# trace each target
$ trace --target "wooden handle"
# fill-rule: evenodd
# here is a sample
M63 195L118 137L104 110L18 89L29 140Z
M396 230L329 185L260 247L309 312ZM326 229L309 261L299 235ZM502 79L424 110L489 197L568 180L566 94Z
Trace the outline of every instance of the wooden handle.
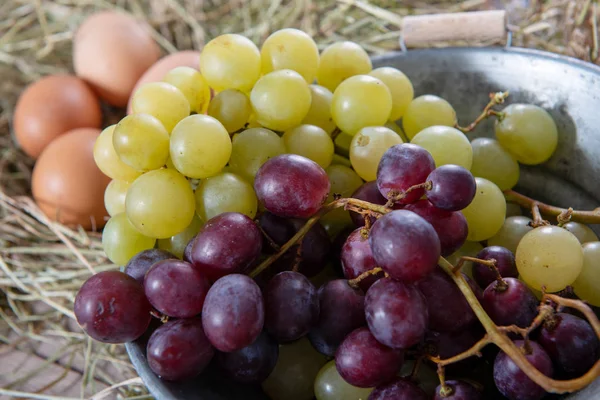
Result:
M486 11L440 14L409 16L404 17L403 24L402 40L407 47L412 47L440 41L471 40L484 40L501 39L506 36L506 12L503 10L494 10L490 11Z

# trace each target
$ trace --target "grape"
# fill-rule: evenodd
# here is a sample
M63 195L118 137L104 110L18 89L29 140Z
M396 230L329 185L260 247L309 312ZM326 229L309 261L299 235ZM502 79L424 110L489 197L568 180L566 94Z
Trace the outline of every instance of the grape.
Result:
M325 169L330 182L330 191L326 202L329 203L335 200L334 195L339 195L343 198L347 198L362 185L363 181L351 168L341 165L332 165ZM334 236L347 226L352 226L352 221L350 217L350 212L342 208L338 208L326 214L326 215L320 220L330 235Z
M320 313L318 322L308 335L309 339L317 351L328 356L333 356L335 352L346 336L354 330L358 328L366 325L364 309L364 293L349 286L347 281L343 279L336 279L325 284L319 289L318 293L320 304Z
M402 121L402 126L405 133L410 140L417 134L424 129L428 127L437 125L453 127L456 122L456 114L454 109L446 100L434 95L423 95L414 99L409 105L405 111Z
M352 140L353 140L353 136L340 132L335 139L334 142L336 148L336 152L344 156L345 157L349 158L349 153Z
M177 87L165 82L151 82L146 83L136 90L131 100L131 105L133 113L137 114L141 113L150 115L158 119L162 124L169 134L177 124L179 122L190 114L190 104L185 96Z
M517 248L516 254L516 263L520 275L527 284L535 289L541 290L544 285L547 292L555 292L563 289L574 282L583 268L583 251L580 243L574 235L567 230L556 226L541 226L524 235Z
M319 126L329 134L333 132L336 126L331 116L331 105L333 94L330 90L322 86L314 84L310 84L309 88L311 92L311 105L307 114L303 119L302 124L307 124Z
M514 254L511 251L504 247L494 245L486 247L477 254L476 258L485 260L496 259L496 267L501 276L505 278L509 277L514 278L518 278L518 272L516 267ZM477 263L473 263L473 278L481 288L486 288L497 279L497 274L489 267L483 264Z
M232 144L228 133L224 126L216 119L206 115L199 114L190 116L184 119L173 129L170 142L170 154L171 160L176 169L184 175L191 178L201 179L216 175L227 163L232 153Z
M192 264L210 279L215 280L232 273L243 272L259 257L262 246L262 235L254 221L245 215L239 213L227 212L214 217L207 222L195 239L191 252L191 258Z
M140 233L149 237L160 238L168 238L181 232L191 223L195 213L195 204L194 195L188 181L176 171L169 169L161 169L145 173L134 181L127 192L126 203L126 213L129 220Z
M308 113L311 103L311 93L307 83L301 75L294 71L287 69L283 69L271 72L261 77L252 89L250 96L250 100L258 123L266 128L279 131L285 131L299 125Z
M481 177L489 180L496 184L502 191L511 189L517 184L520 174L519 164L516 160L497 140L488 138L477 138L471 142L473 157L472 165L470 169L472 174L477 177Z
M537 314L538 301L531 291L527 287L524 283L515 278L503 278L503 283L496 281L490 284L484 291L482 302L483 307L495 324L503 326L516 325L520 327L525 328L529 326Z
M449 164L459 165L467 170L471 168L473 155L471 144L465 135L459 130L449 126L437 125L426 127L411 138L411 143L422 147L430 153L434 160L437 167Z
M353 279L370 270L378 266L373 257L367 236L366 231L363 234L363 228L358 228L349 235L342 249L340 257L344 274L347 279ZM368 277L362 280L359 284L361 288L365 291L376 281L384 275L380 273Z
M482 392L477 389L469 383L464 381L450 380L445 381L446 391L448 387L451 391L449 395L447 392L442 393L443 386L439 385L436 389L435 395L433 400L483 400L483 396Z
M476 242L472 242L466 241L461 248L454 253L447 257L447 261L453 265L457 264L462 256L476 257L477 253L483 249L483 247L480 243ZM461 271L467 275L467 276L472 277L472 268L473 262L467 261L463 263Z
M204 46L200 56L200 70L211 88L218 92L228 89L235 89L245 92L249 92L252 88L260 76L261 62L260 52L254 43L244 36L237 34L224 34L213 39Z
M500 352L495 359L493 376L496 386L500 392L510 400L516 400L520 399L535 400L541 399L546 393L544 389L531 380L504 352ZM530 363L540 372L545 375L551 377L553 373L552 363L548 355L538 343L530 341L531 352L526 352L525 356ZM515 345L521 347L525 344L523 340L516 340Z
M514 253L516 252L518 245L524 235L534 229L529 224L533 222L530 218L522 216L511 216L506 218L502 227L494 236L488 239L488 245L493 246L502 246Z
M315 80L317 73L319 62L319 52L316 44L312 38L306 33L297 29L288 28L279 30L271 34L264 42L261 49L262 70L262 74L267 74L276 70L288 69L293 70L300 74L309 84Z
M193 68L185 66L180 66L171 70L164 76L163 81L172 85L179 89L184 95L188 101L191 111L197 113L201 113L205 112L211 99L211 91L206 80L201 74L200 72Z
M507 218L511 216L522 216L522 210L520 206L518 204L507 202L507 209L506 216Z
M398 144L390 148L385 152L380 161L377 172L377 185L382 195L388 199L392 196L399 195L411 187L425 182L427 177L435 168L435 164L433 159L429 153L421 147L411 144ZM402 204L409 204L418 200L424 193L424 189L418 189L411 192L398 202Z
M221 369L225 371L226 375L239 382L246 383L258 383L264 381L273 370L277 362L279 351L279 345L263 331L253 343L248 346L236 351L227 353L222 352L218 352L216 358Z
M116 125L111 125L103 130L96 140L93 151L94 160L99 169L106 175L112 179L130 182L134 180L141 175L141 172L137 171L122 161L117 154L113 144L113 138Z
M185 249L188 244L196 235L199 232L203 225L202 221L195 215L192 220L192 221L185 230L167 239L158 239L157 244L158 248L171 252L178 258L182 259L184 254ZM189 260L184 260L189 262Z
M372 203L380 205L384 205L387 201L381 194L377 186L377 181L371 181L365 183L354 192L351 197L354 198ZM365 223L364 218L361 214L354 212L350 212L350 215L354 223L357 227L364 226ZM372 223L374 223L376 219L373 217L369 217Z
M335 89L332 100L331 107L331 114L334 121L339 128L347 134L353 136L364 127L384 125L389 118L392 108L392 99L390 91L384 83L378 79L368 75L356 75L345 80ZM366 97L370 101L365 101Z
M395 121L401 118L404 114L408 106L414 98L414 90L411 82L406 75L396 68L388 67L380 67L370 72L369 75L381 80L389 89L392 96L392 109L389 121Z
M558 141L558 133L556 125L549 113L543 109L537 106L529 104L512 104L503 109L501 118L496 121L495 130L496 137L500 144L507 150L521 163L529 165L541 164L549 159L556 149Z
M231 274L218 279L209 290L202 311L202 319L204 330L211 344L218 350L224 352L230 352L242 349L255 341L261 333L264 322L264 304L260 289L252 279L244 275L236 274Z
M325 365L320 371L315 380L314 388L315 392L315 396L317 400L337 400L341 399L350 400L366 400L372 389L370 388L359 388L351 385L344 380L337 371L334 359Z
M182 260L193 264L191 259L193 246L195 243L196 235L187 243L184 249Z
M360 177L368 181L375 180L377 176L377 169L381 159L385 152L392 146L403 143L402 139L394 132L390 128L381 127L366 127L360 130L352 139L350 146L350 160L354 169Z
M575 292L579 297L595 306L600 307L600 282L597 278L600 274L600 242L591 242L583 245L583 264L582 271L572 285Z
M239 174L250 182L252 182L261 166L269 159L282 154L286 152L285 145L282 139L275 133L267 129L261 128L250 128L233 137L233 145L229 165L233 171Z
M414 212L403 210L395 210L379 218L373 225L370 233L369 240L375 261L379 266L393 278L408 282L414 282L419 280L431 273L437 264L440 254L440 241L436 232L432 225Z
M94 275L86 280L77 293L74 304L74 313L78 323L87 334L94 339L106 343L123 343L135 340L143 334L149 325L151 317L150 313L151 309L149 302L145 297L142 286L133 278L119 271L104 271Z
M448 164L437 168L429 174L426 181L431 182L431 188L426 190L427 199L436 207L443 210L452 211L458 211L463 209L469 205L475 196L476 184L472 174L465 168L455 165Z
M326 173L320 166L313 161L298 155L285 154L269 159L260 169L255 177L254 187L259 200L267 210L281 217L308 218L319 210L327 198L330 188L330 183Z
M483 178L475 178L477 190L475 196L469 206L461 211L467 220L468 228L468 233L467 240L472 241L482 241L490 238L497 234L504 223L506 212L506 202L502 191L493 183Z
M376 387L367 399L370 400L427 400L428 398L426 393L418 386L416 384L405 378L397 378L397 379L384 385Z
M201 181L195 192L196 206L196 212L201 219L206 221L224 212L238 212L246 215L252 219L256 215L258 202L253 187L246 181L239 176L232 173L224 172Z
M157 262L169 259L176 259L175 255L167 251L159 249L148 249L140 252L131 258L125 266L124 271L126 274L132 277L141 284L143 285L145 276L148 270Z
M329 134L319 127L314 125L300 125L286 131L282 137L287 153L301 155L314 161L323 168L327 168L331 163L334 152L334 144Z
M335 358L336 368L341 377L348 383L354 386L365 388L370 388L390 381L395 377L403 361L403 352L386 346L377 341L368 328L364 327L355 330L346 337L336 352Z
M249 97L241 91L234 89L228 89L219 93L213 98L208 107L207 114L216 119L224 126L229 133L235 132L243 128L249 120L252 110Z
M173 381L186 379L195 377L205 369L213 358L215 352L203 331L201 318L197 317L190 319L171 320L154 331L147 344L147 352L148 364L154 373L165 380Z
M365 311L367 323L371 331L378 341L390 347L403 349L413 346L422 340L427 327L428 311L426 299L416 286L388 279L380 279L371 286L367 292L365 299Z
M356 43L349 41L342 41L331 44L322 51L317 76L318 83L333 92L343 81L352 76L369 73L372 69L370 57L362 47Z
M584 224L576 222L571 221L561 226L566 229L570 232L577 237L581 244L584 244L590 242L595 242L599 240L598 237L590 227Z
M110 216L114 216L125 211L125 203L126 195L127 191L131 184L128 182L117 180L112 180L107 186L105 190L104 199L104 203L107 211Z
M109 219L104 228L102 235L102 245L105 253L109 260L118 265L124 265L134 256L138 253L144 250L153 248L155 244L156 239L145 236L137 231L135 227L130 222L125 213L120 213Z

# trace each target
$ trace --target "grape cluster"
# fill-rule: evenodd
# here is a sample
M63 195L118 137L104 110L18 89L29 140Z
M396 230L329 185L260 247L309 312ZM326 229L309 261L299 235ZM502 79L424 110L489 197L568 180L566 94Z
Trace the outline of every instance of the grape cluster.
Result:
M373 70L367 53L354 42L335 42L320 53L313 39L297 29L284 29L269 36L260 50L246 37L230 33L211 40L201 52L200 71L181 66L167 73L163 82L144 84L132 97L132 114L102 132L93 151L97 165L112 179L104 198L111 217L103 232L103 247L109 259L125 269L94 274L82 287L75 300L75 316L88 335L102 342L119 343L136 340L148 329L153 314L164 322L152 332L146 347L149 367L164 380L195 378L212 363L224 374L241 383L259 383L272 399L406 399L447 398L471 400L484 398L480 388L460 379L430 385L405 369L418 353L448 358L466 350L484 335L474 312L456 284L437 263L443 256L460 265L463 256L478 256L463 266L464 277L494 323L529 328L539 309L535 290L559 291L572 284L583 299L597 303L600 242L593 232L580 223L533 227L531 218L508 215L504 192L518 181L519 163L538 164L550 158L557 145L557 128L548 113L537 106L513 104L497 114L496 139L469 140L458 127L453 106L434 94L415 98L411 82L399 69L384 67ZM551 314L532 338L519 344L529 359L544 375L580 376L598 359L598 340L587 321L570 314ZM494 359L493 376L498 390L510 399L539 399L545 393L502 352ZM394 121L402 119L402 130Z

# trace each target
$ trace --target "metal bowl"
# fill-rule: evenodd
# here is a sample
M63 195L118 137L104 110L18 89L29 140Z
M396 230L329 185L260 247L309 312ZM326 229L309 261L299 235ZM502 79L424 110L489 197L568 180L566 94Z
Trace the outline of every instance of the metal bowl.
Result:
M372 59L374 67L391 66L399 68L412 80L416 95L435 94L447 99L455 108L462 124L468 123L475 119L489 99L488 93L508 90L510 94L507 103L524 102L539 105L550 112L557 124L559 131L558 149L553 157L542 166L534 167L521 166L521 176L517 189L522 193L559 206L580 209L593 209L600 205L600 133L600 113L596 107L600 104L600 67L574 59L540 51L512 48L447 48L443 49L411 50L407 52L390 54ZM171 383L160 380L150 369L145 358L145 339L125 345L135 368L153 395L160 400L229 400L233 399L256 400L268 399L257 386L239 385L215 375L204 375L191 382ZM573 400L600 399L600 380L596 381L581 392L564 397ZM485 121L470 136L493 137L493 121ZM600 232L599 226L593 226L595 232Z

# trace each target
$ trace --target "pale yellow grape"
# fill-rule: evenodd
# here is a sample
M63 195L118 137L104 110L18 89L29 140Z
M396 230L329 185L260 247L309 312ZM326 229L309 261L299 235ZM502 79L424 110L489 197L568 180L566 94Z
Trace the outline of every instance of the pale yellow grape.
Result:
M347 79L338 86L333 95L331 106L331 112L333 120L340 129L347 134L353 136L362 128L370 126L379 126L383 125L388 121L392 106L392 99L390 91L384 83L378 79L367 75L358 75Z
M190 115L190 105L184 94L177 87L165 82L152 82L142 85L134 94L132 100L132 107L133 113L137 113L150 114L159 120L168 132L172 131L176 124L184 118Z
M524 235L534 229L529 224L533 220L524 216L512 216L506 218L502 227L499 232L488 240L488 246L502 246L514 253L516 252L518 245Z
M457 265L461 257L465 256L474 257L484 248L479 242L466 241L457 251L446 258L452 265ZM472 271L472 262L468 261L463 263L461 271L471 278L473 278Z
M329 134L330 134L335 130L336 126L331 116L331 102L333 97L333 93L323 86L313 84L308 86L311 92L311 105L309 110L302 122L303 124L307 124L319 126Z
M170 169L161 169L148 172L136 179L129 188L126 199L126 215L138 231L146 236L161 239L173 236L183 231L191 222L195 213L195 200L193 191L187 179L177 171Z
M520 216L523 214L522 211L521 207L517 204L508 202L507 205L506 217L516 216Z
M229 160L232 150L232 144L229 134L222 124L214 118L206 115L196 114L185 118L175 127L171 135L170 146L170 157L176 169L185 176L196 179L201 179L215 175L220 172Z
M237 89L246 93L250 91L260 76L261 64L261 59L260 52L254 43L244 36L237 34L224 34L213 39L204 46L200 56L200 70L203 75L210 86L218 92L228 89Z
M472 241L482 241L491 238L500 230L504 223L506 211L506 202L502 191L493 183L487 179L476 177L476 193L474 199L466 208L461 211L467 220L468 228L468 233L467 240Z
M197 215L195 215L192 220L192 221L185 230L169 238L157 240L157 247L170 252L179 258L182 259L186 247L191 240L195 237L202 227L203 223Z
M334 141L335 149L336 149L336 153L341 154L349 158L351 144L354 137L346 134L342 133L338 134Z
M271 34L264 42L261 49L262 73L265 74L276 70L289 69L297 72L310 84L315 80L319 63L319 51L315 42L308 34L300 30L291 28L279 30Z
M233 145L229 165L233 171L239 174L250 182L253 182L259 168L269 159L285 153L285 146L282 139L274 132L264 128L250 128L234 136L232 141Z
M316 400L338 400L342 399L347 400L367 400L368 396L373 390L373 388L361 388L353 386L348 383L341 377L336 368L335 361L334 359L323 366L316 377L314 384L314 389Z
M330 45L322 51L317 76L318 84L325 87L333 93L340 83L349 78L356 75L367 74L372 71L372 65L370 57L364 49L359 44L349 41L341 41Z
M254 189L246 180L235 174L224 172L201 181L195 192L196 206L196 213L203 221L207 221L212 218L224 212L238 212L246 215L251 218L255 217L257 210L257 198Z
M110 216L114 216L125 211L125 202L127 191L131 184L130 182L116 180L112 180L107 186L105 190L104 197L104 201L105 207L107 211Z
M352 165L349 159L341 155L337 154L334 153L332 160L332 165L343 165L347 167L352 168Z
M158 119L148 114L131 114L123 118L116 126L113 135L113 145L120 159L126 164L139 171L146 171L160 168L165 165L169 156L169 134Z
M414 97L414 90L411 82L405 74L396 68L390 67L382 67L373 70L368 74L381 80L389 89L392 97L392 110L389 119L391 121L396 121L402 117Z
M582 245L589 242L595 242L599 240L597 236L592 229L588 226L584 224L572 221L569 222L562 226L575 235Z
M331 164L334 151L334 145L330 135L321 128L314 125L300 125L285 132L282 137L287 153L301 155L314 161L324 169Z
M436 125L450 126L454 126L456 119L456 114L454 109L446 100L434 95L423 95L414 99L409 105L404 114L402 121L403 131L411 141L415 135L425 128Z
M600 242L596 241L597 242L589 242L583 245L583 264L582 271L572 285L576 295L586 301L595 306L600 307Z
M111 125L103 130L96 140L93 151L93 156L96 164L103 173L114 180L120 180L128 182L132 181L142 174L134 169L122 161L121 160L115 150L113 143L113 136L116 125Z
M472 164L473 154L471 144L466 136L459 130L449 126L435 125L426 128L422 130L411 139L411 143L422 147L430 153L434 160L436 167L449 164L459 165L469 170Z
M184 66L180 66L173 69L168 72L163 79L163 81L171 84L179 89L184 94L190 105L190 110L197 113L201 113L205 112L211 99L211 93L210 88L206 80L199 71L193 68Z
M210 103L207 114L221 122L228 132L232 133L244 127L249 120L252 110L250 100L247 95L236 89L227 89L217 94Z
M380 126L378 127L367 127L360 130L353 138L350 147L350 160L354 169L359 176L366 181L371 181L376 179L378 165L384 153L392 146L403 143L402 139L395 132L388 128Z
M110 218L103 229L102 238L102 243L104 251L109 260L118 265L124 266L134 255L140 252L154 247L156 240L153 238L145 236L136 230L136 229L128 219L125 213L119 213Z
M520 174L520 170L519 165L515 158L505 149L501 145L497 140L488 138L477 138L471 142L473 157L471 169L472 174L477 177L482 177L494 182L502 191L512 189L518 182Z
M325 169L329 179L331 187L326 203L333 201L335 193L343 198L348 198L364 183L360 176L353 170L346 166L334 164ZM353 224L349 212L342 208L338 208L326 214L320 221L326 229L329 235L332 237L336 236L342 229Z

